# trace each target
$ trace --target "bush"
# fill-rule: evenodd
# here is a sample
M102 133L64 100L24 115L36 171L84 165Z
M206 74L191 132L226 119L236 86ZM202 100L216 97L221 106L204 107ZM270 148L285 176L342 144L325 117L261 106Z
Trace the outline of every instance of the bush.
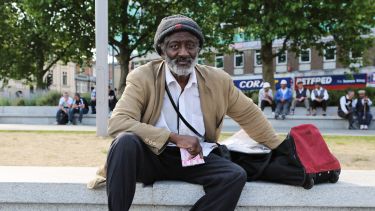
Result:
M58 104L60 97L61 99L61 95L60 93L55 91L53 91L46 93L46 94L39 97L35 99L35 105L38 106L54 106Z
M9 99L1 98L0 99L0 106L10 106L11 104L11 103Z

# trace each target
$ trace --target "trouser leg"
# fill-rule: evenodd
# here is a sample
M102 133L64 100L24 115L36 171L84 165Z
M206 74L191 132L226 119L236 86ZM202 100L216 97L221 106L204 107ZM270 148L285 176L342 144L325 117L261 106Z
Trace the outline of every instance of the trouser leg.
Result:
M80 108L79 111L79 121L81 124L83 116L83 112L84 112L82 108Z
M295 97L292 101L291 106L291 110L294 111L298 101L297 100Z
M153 182L154 180L159 178L162 170L157 156L151 152L137 136L131 133L122 133L113 142L110 148L107 159L107 186L108 206L109 210L118 211L125 211L129 209L132 203L135 192L136 184L137 181L149 184ZM152 196L143 196L147 198Z
M275 113L276 106L274 102L270 105L273 113L274 111Z
M64 112L60 109L59 109L56 114L56 122L59 122L61 114L61 112Z
M70 108L68 112L68 120L71 122L73 122L74 114L74 110L76 109Z
M206 194L197 201L191 210L208 211L230 211L235 209L243 188L246 182L247 176L245 170L236 164L215 154L211 153L208 157L205 158L205 164L191 167L183 168L181 173L185 176L182 179L188 182L203 185Z
M365 116L366 115L365 121L366 119L365 124L365 125L369 126L371 123L373 117L371 113L370 112L366 112Z
M324 112L326 112L327 106L327 101L326 100L322 100L321 105Z
M263 111L264 110L266 106L268 106L269 103L267 101L263 100L261 102L261 110Z
M278 102L276 106L276 112L275 110L276 115L279 115L281 113L282 107L283 106L281 102Z
M283 103L283 108L282 115L287 115L289 112L289 105L290 103L286 101L286 102Z
M304 101L305 109L306 107L307 111L310 111L310 106L309 99L305 98Z

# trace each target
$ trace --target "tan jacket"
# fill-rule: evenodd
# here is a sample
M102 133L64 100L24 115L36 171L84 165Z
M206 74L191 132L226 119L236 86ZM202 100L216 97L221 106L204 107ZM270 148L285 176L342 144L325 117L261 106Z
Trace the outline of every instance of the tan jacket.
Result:
M127 78L127 84L124 92L121 98L118 102L109 121L109 126L108 131L110 136L114 137L123 132L133 132L139 136L155 154L160 154L163 150L168 142L170 132L164 129L153 127L160 116L165 92L165 64L163 60L156 60L139 67L130 73ZM216 142L220 135L224 117L227 115L232 118L255 140L273 149L277 147L282 141L278 137L267 119L250 98L246 97L242 92L235 87L231 78L228 74L219 69L203 65L196 65L196 73L201 104L205 128L205 138L209 141Z

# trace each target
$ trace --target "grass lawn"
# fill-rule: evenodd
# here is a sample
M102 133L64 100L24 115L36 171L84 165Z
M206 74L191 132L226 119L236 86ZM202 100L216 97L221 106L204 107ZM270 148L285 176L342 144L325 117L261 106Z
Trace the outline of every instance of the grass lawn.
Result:
M73 132L51 131L0 131L0 165L12 166L99 166L105 162L107 150L112 140L109 138L104 138L96 137L95 132ZM343 169L375 169L375 137L363 136L325 136L325 140L331 150L341 162ZM232 135L224 132L220 138L222 140ZM282 139L286 135L280 135Z

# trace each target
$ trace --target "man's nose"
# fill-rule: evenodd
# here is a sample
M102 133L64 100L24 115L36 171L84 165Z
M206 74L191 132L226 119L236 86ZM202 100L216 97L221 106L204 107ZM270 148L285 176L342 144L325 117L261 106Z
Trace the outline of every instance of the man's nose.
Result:
M179 52L178 53L179 56L184 57L189 56L189 54L185 46L183 45L182 45Z

